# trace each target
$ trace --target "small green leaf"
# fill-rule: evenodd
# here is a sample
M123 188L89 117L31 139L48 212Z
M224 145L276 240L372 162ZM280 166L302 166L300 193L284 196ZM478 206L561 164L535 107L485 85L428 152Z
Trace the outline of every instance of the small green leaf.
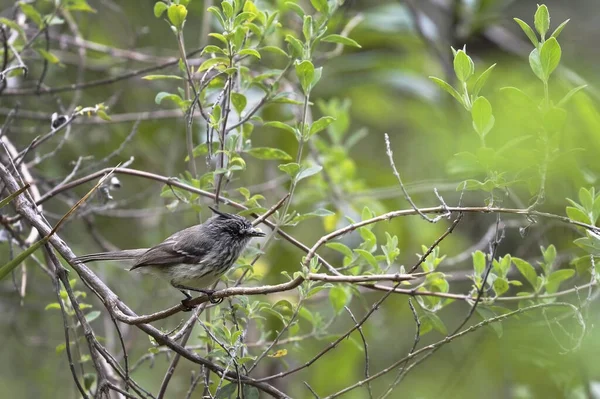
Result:
M280 121L270 121L264 124L266 126L270 126L284 130L293 134L297 137L297 132L295 128L291 126Z
M56 302L48 304L45 308L45 310L56 309L60 310L61 308L60 304Z
M162 101L166 99L174 102L178 105L181 105L183 101L178 95L170 93L164 92L160 92L156 95L155 99L155 103L159 105L160 105Z
M21 9L22 12L33 22L39 27L42 27L44 23L40 13L30 4L23 2L19 2L18 4Z
M547 80L555 69L559 65L561 57L561 50L560 46L555 38L553 37L544 42L540 51L540 61L542 70Z
M314 65L309 60L305 60L296 64L295 68L296 74L300 82L302 88L305 94L309 93L312 87L311 86L314 76Z
M265 160L282 160L287 161L292 159L292 157L284 151L277 148L263 147L256 147L246 151L250 155L258 159Z
M441 88L453 96L458 102L464 106L464 101L460 94L449 84L443 80L433 76L429 76L429 78Z
M326 243L326 247L330 248L337 251L350 258L354 257L353 256L353 253L351 249L345 245L341 243L337 242Z
M223 14L228 18L232 18L234 12L232 4L229 1L225 0L223 1L222 1L221 5L223 12Z
M573 96L581 90L587 87L587 85L581 85L570 90L557 104L558 107L564 106Z
M63 352L66 348L66 343L62 343L58 345L57 345L55 349L56 354L59 354Z
M180 4L171 4L168 9L167 13L170 21L178 30L181 30L185 21L187 15L187 11L186 7Z
M306 14L305 12L300 5L292 1L289 1L285 2L285 5L297 14L301 18L303 18Z
M548 9L543 3L542 5L538 5L538 7L534 16L534 24L538 32L542 38L543 41L547 32L549 28L550 20Z
M350 302L351 296L349 290L343 285L337 285L330 289L329 298L335 312L339 314L344 307Z
M96 319L100 316L101 312L99 311L92 311L85 315L85 318L88 323L89 323Z
M260 54L257 50L253 49L244 49L238 52L239 55L251 55L259 59L261 59L261 55Z
M372 267L376 270L378 270L379 266L377 261L373 255L369 252L365 250L361 249L355 249L354 252L358 254L362 258Z
M362 47L359 43L354 40L344 36L342 36L338 34L331 34L321 39L324 42L328 42L335 43L358 48L362 48Z
M289 163L287 164L283 164L278 166L278 168L287 174L292 178L295 178L298 173L300 169L300 165L297 163Z
M145 80L151 80L149 81L156 80L165 80L170 79L179 80L183 80L183 78L177 75L147 75L141 78Z
M588 215L583 211L577 208L573 207L567 207L566 210L567 215L571 220L583 223L591 224L591 221Z
M557 292L559 287L562 282L569 279L574 276L576 270L570 269L561 269L563 270L558 270L552 273L548 278L546 284L546 292L551 294Z
M551 37L558 38L558 37L566 25L570 20L571 19L568 19L566 20L558 26L552 34Z
M160 18L162 15L168 8L167 4L160 1L159 1L155 3L154 8L154 14L156 18Z
M310 0L312 5L315 9L315 10L324 14L327 14L329 10L328 4L328 0Z
M481 251L477 251L472 254L474 270L476 276L481 276L485 270L486 264L486 255Z
M515 265L520 272L526 279L531 285L534 289L537 288L537 274L534 268L531 264L526 261L522 259L513 257L512 260Z
M302 58L304 54L304 48L302 42L298 39L292 35L287 34L285 40L289 45L288 50L292 55L293 56L297 58Z
M499 277L494 280L493 287L495 292L497 296L500 296L505 293L509 289L509 285L508 280L502 277Z
M476 131L482 138L486 136L488 132L492 129L494 125L495 119L492 113L492 109L491 105L488 100L484 97L478 97L475 101L472 106L471 112L473 121L473 126Z
M536 48L531 51L531 52L529 56L529 63L531 68L534 73L540 80L545 81L547 80L543 70L540 58L539 50Z
M531 27L525 22L518 18L514 18L515 22L517 22L521 28L535 47L537 48L539 41L535 33Z
M472 92L473 97L477 97L478 96L480 91L485 84L491 73L497 64L493 64L480 75L477 79L473 87Z
M323 130L328 127L331 123L335 121L335 118L334 118L330 116L325 116L316 121L311 125L308 137L310 137L315 134Z
M304 168L304 166L300 171L296 177L296 181L300 182L299 181L306 178L316 174L320 172L323 168L319 165L316 165L308 167Z
M285 57L289 57L289 56L284 50L279 47L275 46L265 46L260 49L261 51L265 51L281 55Z
M247 104L247 100L245 95L241 94L242 93L233 92L231 94L231 101L238 115L241 115Z
M52 64L57 64L61 61L60 60L56 55L50 52L43 49L36 49L37 52L45 59Z
M458 50L457 55L455 56L453 64L455 73L460 82L467 82L474 72L474 66L472 61L468 55L462 50Z

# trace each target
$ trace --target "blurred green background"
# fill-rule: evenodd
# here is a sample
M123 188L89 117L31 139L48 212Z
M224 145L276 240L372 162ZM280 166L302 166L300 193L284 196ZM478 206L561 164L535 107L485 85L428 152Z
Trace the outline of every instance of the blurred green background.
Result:
M455 188L464 176L451 173L454 154L478 147L469 114L427 78L432 75L452 81L446 66L451 62L450 46L467 49L479 73L493 63L498 63L483 92L493 105L497 124L488 141L495 148L537 129L529 113L505 97L499 88L514 85L537 99L543 92L526 59L531 46L512 17L531 22L537 1L469 0L413 1L427 42L416 30L413 13L403 1L348 1L330 27L338 33L347 20L361 13L364 19L349 36L363 45L361 49L346 48L342 54L323 62L323 76L313 95L315 120L323 111L324 104L335 98L349 101L349 132L363 130L367 133L350 151L353 164L338 167L354 171L353 186L345 191L346 215L358 220L365 204L377 212L409 208L388 165L383 134L389 133L397 167L418 206L437 206L436 187L449 205L457 204L460 194ZM418 365L389 397L400 398L426 397L557 398L600 397L598 356L597 307L594 303L587 314L588 333L578 351L565 351L569 341L557 325L550 329L543 316L524 315L502 323L502 336L488 326L455 341ZM600 116L597 112L599 4L594 0L546 1L552 18L551 29L567 18L572 19L560 36L563 66L551 80L551 98L558 100L581 79L589 85L587 92L576 95L569 105L561 146L566 155L550 166L542 211L564 215L567 197L576 199L579 188L597 185L600 162ZM17 293L20 271L0 284L0 393L7 398L52 398L77 397L65 354L54 351L64 340L61 313L43 308L56 299L49 278L28 262L27 294L22 300ZM106 207L98 198L83 210L109 243L120 248L145 247L196 221L195 211L181 204L173 212L164 206L170 201L160 197L161 183L120 175L122 188L111 193L116 200ZM84 40L157 57L177 57L176 42L167 25L152 14L153 2L89 1L97 14L73 13ZM185 121L178 117L140 121L137 132L109 165L135 158L131 167L173 177L185 172ZM354 334L308 369L274 383L295 398L313 397L303 384L306 380L319 394L328 395L364 378L364 355L358 334ZM78 156L89 156L98 161L118 148L131 131L136 120L120 123L94 123L78 118L64 147L35 170L47 182L58 182L71 171ZM405 296L395 295L363 326L369 345L371 374L408 354L416 329ZM74 83L79 72L88 82L158 63L144 63L87 49L85 67L64 36L74 37L67 26L50 29L50 47L64 65L50 65L44 82L52 87ZM530 226L526 219L506 216L506 235L498 251L534 261L540 257L539 246L555 245L559 250L562 267L581 254L571 242L581 234L565 225L541 220ZM103 102L110 105L110 115L163 110L171 105L155 105L155 93L174 88L171 81L146 81L136 78L84 90L76 103L85 106ZM163 282L126 272L118 265L91 266L137 314L149 313L179 302L179 294ZM18 103L21 114L10 124L9 137L20 149L49 129L49 116L58 110L58 101L68 107L74 93L51 96L0 96L0 124ZM471 257L455 257L480 241L495 224L495 215L467 214L452 236L443 242L440 251L448 257L440 270L450 275L452 293L467 293L472 283L464 277L472 270ZM374 228L380 238L386 232L399 237L401 254L396 263L411 266L422 245L429 245L449 226L447 221L432 225L417 217L394 219ZM229 185L227 194L239 201L242 197L234 188L244 186L265 196L270 206L288 190L276 163L247 158L247 170ZM304 253L279 239L259 262L254 271L262 283L282 283L281 271L297 271ZM325 337L287 345L288 356L267 360L258 373L264 376L303 364L332 340ZM79 254L101 251L82 218L72 218L59 234ZM346 223L339 213L337 218L312 219L286 231L310 246L323 234ZM170 360L161 354L135 371L134 378L151 392L156 392ZM294 155L297 144L291 135L274 128L255 126L253 145L279 147ZM191 0L185 33L187 50L198 48L204 2ZM334 210L326 195L316 199L310 180L301 182L294 205L303 211L318 206ZM66 203L83 195L91 187L90 183L44 205L52 224L68 209ZM194 365L182 361L170 386L168 397L184 398ZM124 327L131 363L147 352L150 342L139 330ZM527 207L533 197L525 176L511 196L502 196L500 206ZM450 331L464 318L470 307L457 301L438 313ZM104 313L92 324L118 354L112 323ZM298 110L271 104L261 112L265 120L293 119ZM366 290L350 307L361 316L382 293ZM335 316L326 295L310 301L308 306L327 320ZM343 312L331 326L331 333L343 333L354 324ZM515 150L508 159L515 169L531 167L531 159ZM462 205L483 206L486 194L466 192ZM373 382L375 393L382 394L397 374L393 372ZM185 316L179 314L155 324L166 331L175 328ZM58 134L29 158L50 152L63 136ZM12 19L14 2L0 1L0 16ZM440 340L444 336L435 330L422 337L420 346ZM280 17L286 27L298 27L298 20L289 12ZM264 68L283 67L281 59L264 57ZM366 398L366 388L358 388L342 397ZM323 249L322 254L335 263L342 262L338 253ZM40 63L31 62L30 81L41 74ZM262 299L273 301L296 298L292 292ZM89 291L86 301L101 311L102 306ZM283 1L256 1L264 6L283 7ZM352 234L342 241L350 246L358 240ZM260 332L251 331L248 341L259 339ZM301 331L310 332L310 325L301 320ZM196 142L203 140L204 131L197 131ZM5 259L9 253L5 242L1 248ZM567 330L576 329L575 323L566 322ZM589 281L589 277L579 276L578 284ZM197 164L205 172L206 166L201 158ZM40 9L50 2L38 1Z

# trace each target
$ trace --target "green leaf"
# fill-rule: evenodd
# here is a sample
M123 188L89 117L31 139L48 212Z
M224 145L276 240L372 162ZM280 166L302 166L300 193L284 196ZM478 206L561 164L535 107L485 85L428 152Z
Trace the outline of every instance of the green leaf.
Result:
M535 47L537 48L539 41L535 33L531 27L525 22L518 18L514 18L515 22L517 22L521 28Z
M231 95L231 101L238 115L241 115L247 104L247 100L245 95L236 92L232 92Z
M355 249L354 252L358 254L362 258L372 267L376 270L378 270L379 266L377 261L374 256L374 255L367 251L362 249Z
M19 189L2 200L0 202L0 209L7 205L15 198L26 190L31 186L28 182L26 185Z
M536 48L531 51L531 52L529 56L529 63L531 68L534 73L540 80L544 81L548 80L544 74L544 70L543 70L540 58L539 50Z
M292 160L292 157L284 151L276 148L264 147L256 147L246 151L250 155L258 159L265 160L283 160L285 161Z
M180 105L183 103L183 99L179 96L175 94L166 92L160 92L156 95L155 99L155 103L159 105L160 105L162 101L166 99L174 102L178 105Z
M285 3L286 7L290 8L293 11L301 18L303 18L306 14L305 12L300 5L292 1L288 1L286 2Z
M509 289L509 285L508 280L502 277L499 277L494 280L493 287L495 292L497 296L500 296L505 293Z
M179 80L183 80L183 78L177 75L147 75L141 78L145 80L151 80L149 81L156 80L165 80L170 79Z
M571 19L568 19L566 20L558 26L552 34L551 37L558 38L558 37L566 25L570 20Z
M281 55L285 57L289 57L289 56L284 50L279 47L275 46L265 46L260 49L261 51L265 51Z
M261 59L261 55L260 54L257 50L253 49L244 49L238 52L239 55L251 55L259 59Z
M300 171L296 177L296 181L300 182L299 181L306 178L316 174L320 172L323 168L319 165L316 165L308 167L303 167Z
M168 9L167 13L170 21L178 30L181 30L185 21L187 15L187 11L186 7L180 4L171 4Z
M587 87L587 85L581 85L570 90L557 104L558 107L564 106L571 98L572 97L581 90Z
M557 292L559 287L562 282L569 279L574 276L576 270L570 269L561 269L563 270L558 270L552 273L548 278L546 284L546 292L551 294Z
M526 261L522 259L513 257L512 260L515 265L519 271L531 285L535 290L537 287L537 274L534 268L531 264Z
M33 22L39 27L41 27L44 25L42 17L40 13L30 4L22 2L17 3L21 9L22 12Z
M87 0L69 0L65 2L63 2L63 3L66 10L75 11L82 11L95 13L97 11L96 10L89 6L89 4L85 1Z
M233 7L229 1L225 0L223 1L222 1L221 5L223 12L223 14L228 18L232 18L232 17L234 13Z
M43 49L36 49L37 52L45 59L52 64L57 64L61 61L60 60L56 55L50 52Z
M534 24L538 32L542 38L543 41L547 32L549 28L550 20L548 9L543 3L542 5L538 5L538 7L534 16Z
M0 280L4 279L14 269L20 264L28 257L36 251L41 245L45 244L49 240L45 237L28 247L24 252L23 252L10 261L3 265L0 269Z
M330 289L329 294L329 300L332 305L335 312L339 314L344 307L350 302L351 296L349 290L343 285L337 285Z
M468 55L462 50L458 50L457 55L455 56L453 64L455 73L460 82L467 82L474 72L474 66L472 61Z
M304 48L302 42L298 39L292 35L287 34L289 35L286 35L285 41L289 44L288 49L292 55L293 56L297 58L302 58L304 54Z
M484 97L478 97L475 101L472 106L471 112L473 121L473 126L476 131L482 138L486 136L488 132L492 129L494 125L495 119L492 113L492 109L491 105L488 100Z
M316 121L311 125L308 137L310 137L315 134L323 130L328 127L331 123L335 121L336 119L330 116L325 116Z
M328 4L328 0L311 0L311 3L315 10L324 14L327 14L329 10Z
M551 74L556 68L559 65L561 57L561 50L560 46L555 38L552 37L543 43L540 52L540 61L542 70L547 80Z
M313 20L311 15L305 15L303 19L303 25L302 29L305 40L308 44L311 40L313 35Z
M554 245L549 245L547 249L544 249L542 246L541 248L544 260L546 264L546 265L551 266L554 262L557 256L557 253L556 249Z
M326 247L330 248L337 251L350 258L352 258L353 257L353 253L351 249L347 246L341 243L337 242L326 243Z
M314 65L309 60L305 60L296 64L295 67L296 74L300 82L300 84L305 94L305 95L309 93L312 87L311 86L314 76Z
M63 352L66 348L66 343L62 343L56 346L55 351L56 354L59 354Z
M591 224L591 221L588 214L587 214L583 211L577 208L573 207L567 207L566 210L567 216L572 220L577 221L583 223Z
M342 36L338 34L331 34L321 39L324 42L328 42L341 44L347 46L355 47L358 48L362 48L362 46L354 40L344 36Z
M478 96L480 91L485 84L491 73L497 64L493 64L482 73L477 79L473 87L472 92L473 97L477 97Z
M420 321L422 322L424 321L430 323L431 327L439 332L444 335L447 335L448 333L447 329L445 325L441 319L435 313L427 311L421 316ZM423 332L421 333L423 334L427 331Z
M487 306L480 305L475 308L478 314L485 320L491 319L498 316L494 311ZM493 330L500 339L502 337L503 331L502 323L498 322L492 322L488 324Z
M92 311L85 315L85 318L88 323L89 323L96 319L100 316L101 312L99 311Z
M486 256L483 252L478 250L472 254L473 262L474 269L476 276L481 276L485 270L486 266Z
M443 80L433 76L429 76L429 78L441 88L453 96L458 102L464 106L464 101L460 94L449 84Z
M217 66L221 69L223 69L228 66L228 59L223 57L213 57L215 58L210 58L205 61L199 66L198 70L199 72L207 70L213 66Z
M160 1L159 1L155 3L154 8L154 14L156 18L160 18L162 15L168 8L167 4Z
M297 163L289 163L287 164L283 164L278 166L278 168L290 176L292 179L295 178L298 173L300 169L300 165Z
M56 302L48 304L45 308L45 310L56 309L60 310L61 308L60 304Z
M270 121L264 124L266 126L270 126L284 130L291 133L295 136L296 136L297 138L298 134L297 130L293 127L280 121Z

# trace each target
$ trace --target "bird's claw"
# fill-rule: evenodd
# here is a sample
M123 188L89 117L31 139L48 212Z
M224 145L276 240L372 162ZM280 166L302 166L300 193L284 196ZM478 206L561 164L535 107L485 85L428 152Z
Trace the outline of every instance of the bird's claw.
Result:
M186 312L192 311L197 305L190 305L189 302L191 298L187 298L182 300L181 299L181 303L184 308L183 311Z

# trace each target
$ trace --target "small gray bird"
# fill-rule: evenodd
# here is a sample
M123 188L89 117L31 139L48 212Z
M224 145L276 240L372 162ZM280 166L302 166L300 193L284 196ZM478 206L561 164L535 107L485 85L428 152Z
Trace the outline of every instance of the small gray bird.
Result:
M154 274L170 281L171 285L181 291L187 297L182 303L192 298L186 290L201 292L211 297L213 291L205 288L210 286L220 278L234 263L252 238L266 236L263 232L253 227L250 221L243 217L237 215L221 212L211 207L215 215L203 223L187 228L175 233L159 244L150 248L134 249L85 255L74 259L77 262L134 260L133 265L130 270L137 270ZM211 298L212 303L218 302Z

